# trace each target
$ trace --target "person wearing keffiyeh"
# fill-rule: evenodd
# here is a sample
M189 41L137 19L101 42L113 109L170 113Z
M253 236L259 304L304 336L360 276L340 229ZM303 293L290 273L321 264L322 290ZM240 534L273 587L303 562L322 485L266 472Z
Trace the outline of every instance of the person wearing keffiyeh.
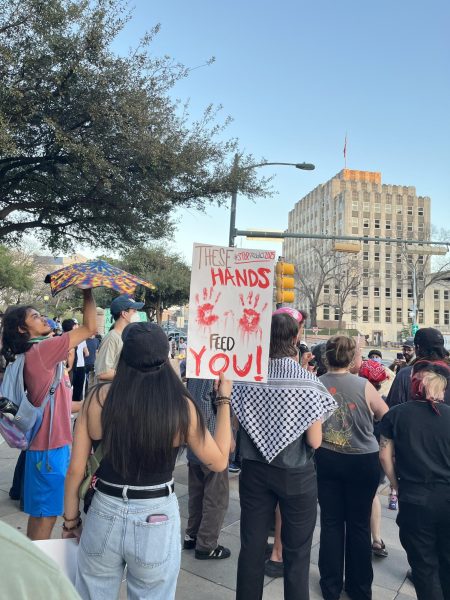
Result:
M392 486L398 490L399 512L397 519L401 543L406 551L411 567L418 600L441 600L450 598L450 406L444 401L450 378L450 366L444 361L417 360L412 368L411 389L411 399L390 409L381 422L380 459Z
M298 322L287 313L272 316L269 366L267 383L235 382L233 387L232 406L240 425L242 468L240 479L241 527L241 547L238 564L236 599L241 600L261 600L263 593L265 550L269 528L278 502L281 510L284 572L284 596L286 600L309 599L309 570L310 552L317 511L317 485L313 456L322 439L321 424L337 408L337 404L317 378L299 365L296 343L299 329Z

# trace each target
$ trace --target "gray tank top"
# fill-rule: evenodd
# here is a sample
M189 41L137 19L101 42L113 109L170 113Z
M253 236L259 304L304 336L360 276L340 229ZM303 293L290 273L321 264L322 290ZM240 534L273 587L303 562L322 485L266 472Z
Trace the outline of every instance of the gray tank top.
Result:
M373 417L365 397L365 391L367 380L348 373L335 373L329 372L318 378L333 396L339 407L323 425L323 438L322 447L327 449L346 454L364 454L378 452L379 446L373 432Z

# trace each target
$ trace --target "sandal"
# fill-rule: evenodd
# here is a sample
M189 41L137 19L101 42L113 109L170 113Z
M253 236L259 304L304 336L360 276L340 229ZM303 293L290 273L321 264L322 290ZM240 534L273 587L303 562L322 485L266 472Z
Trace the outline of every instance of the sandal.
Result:
M388 552L382 539L379 540L381 541L374 541L372 544L372 552L375 556L382 557L386 557L388 556Z

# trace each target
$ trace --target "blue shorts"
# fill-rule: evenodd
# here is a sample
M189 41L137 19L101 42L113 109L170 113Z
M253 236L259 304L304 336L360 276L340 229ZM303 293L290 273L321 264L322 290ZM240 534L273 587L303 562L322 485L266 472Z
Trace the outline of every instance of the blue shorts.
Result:
M26 451L24 487L24 512L34 517L49 517L63 515L64 489L65 478L70 459L70 445L43 451L30 450Z

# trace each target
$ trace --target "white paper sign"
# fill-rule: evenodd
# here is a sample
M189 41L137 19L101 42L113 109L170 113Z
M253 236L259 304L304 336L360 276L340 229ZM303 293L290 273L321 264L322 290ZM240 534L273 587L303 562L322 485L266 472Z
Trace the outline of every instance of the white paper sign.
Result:
M190 293L187 362L187 378L216 379L222 370L226 377L233 380L266 381L267 377L274 279L275 251L253 250L194 244Z
M77 565L78 542L73 538L68 539L54 539L34 541L33 543L56 563L73 584L75 584Z

